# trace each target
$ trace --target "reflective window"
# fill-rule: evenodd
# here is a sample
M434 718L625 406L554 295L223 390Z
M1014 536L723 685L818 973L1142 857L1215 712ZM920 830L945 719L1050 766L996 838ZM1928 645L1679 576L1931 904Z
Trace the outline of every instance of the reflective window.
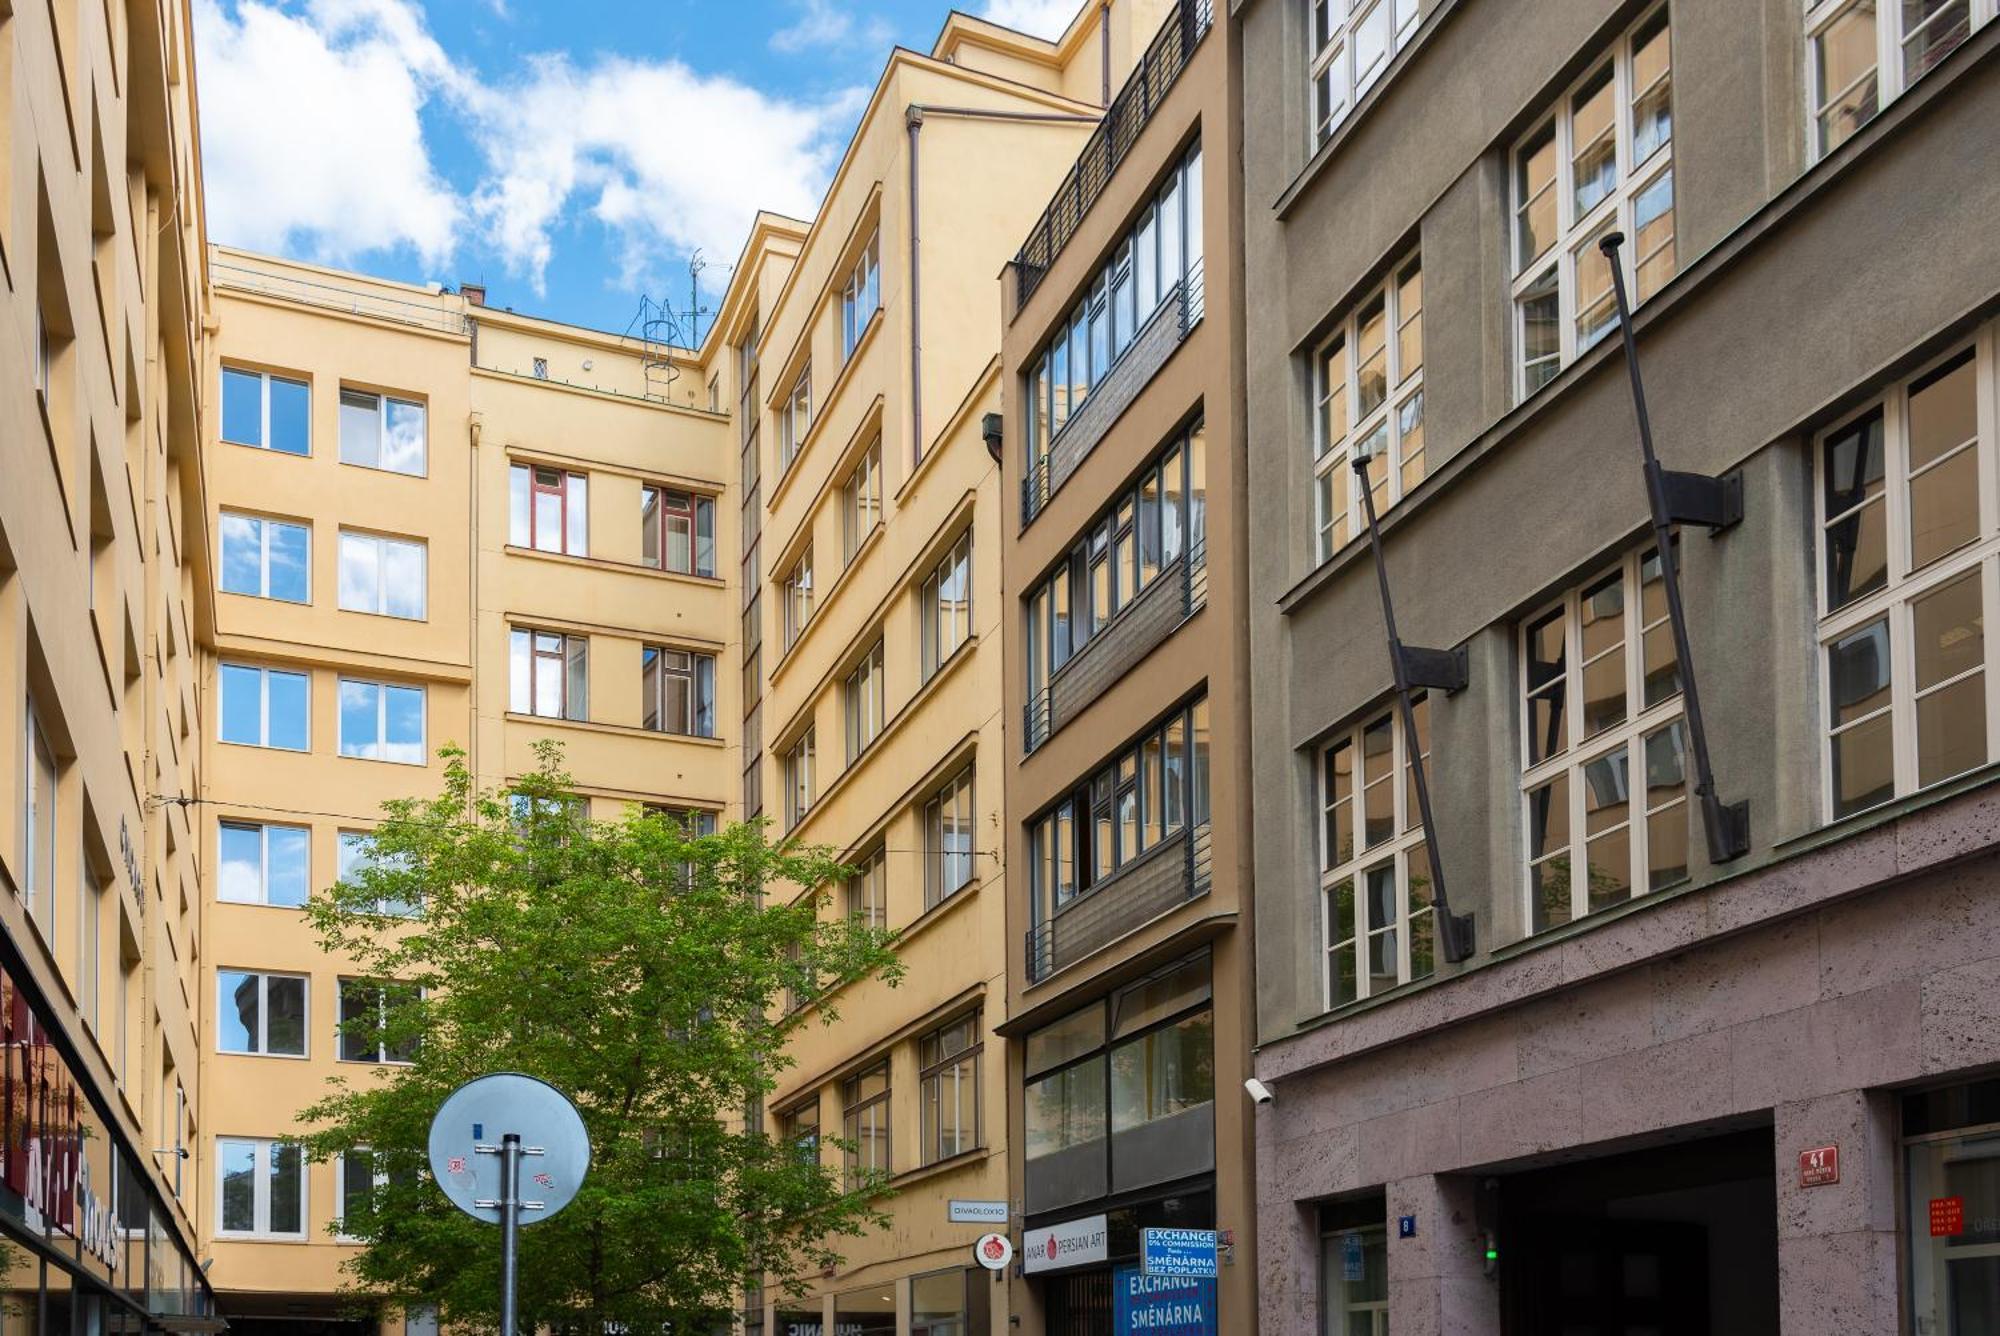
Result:
M218 969L217 1051L224 1053L304 1057L307 1051L306 1026L308 982L304 976Z
M221 1137L216 1138L218 1233L303 1239L306 1234L306 1180L303 1150L296 1144L271 1140ZM159 1251L160 1244L156 1242L150 1252Z
M219 737L224 742L302 751L308 748L309 677L304 673L225 663L218 670L220 690Z
M1967 40L1973 31L1996 17L1994 0L1805 0L1808 96L1810 110L1809 149L1816 157L1831 151L1853 135L1885 106Z
M302 603L310 602L310 526L224 511L218 519L221 554L221 588L223 592Z
M305 381L240 368L224 367L222 373L222 414L220 437L223 442L297 455L310 454L310 387Z
M342 388L339 403L340 461L391 472L420 476L425 473L427 444L426 407L421 403L379 394Z
M1417 31L1419 24L1419 0L1310 0L1308 32L1309 75L1311 94L1311 145L1317 148L1348 115L1357 101L1385 72L1393 56Z
M218 825L218 899L224 902L292 907L303 907L309 894L309 831L307 827L224 820Z
M426 759L426 688L344 679L339 679L338 751L341 756L422 766Z
M339 535L338 598L340 609L417 620L426 616L427 552L425 542L343 530Z
M1414 764L1419 756L1430 765L1428 696L1413 699L1414 740L1406 733L1397 708L1372 714L1353 728L1340 730L1320 751L1318 785L1321 822L1321 884L1326 953L1325 1004L1332 1008L1432 974L1435 966L1435 917L1425 833L1415 795Z
M1414 255L1393 268L1386 280L1345 315L1315 357L1313 366L1316 560L1323 561L1365 529L1365 510L1352 466L1356 457L1368 459L1368 486L1378 515L1396 503L1428 473L1425 449L1421 263Z

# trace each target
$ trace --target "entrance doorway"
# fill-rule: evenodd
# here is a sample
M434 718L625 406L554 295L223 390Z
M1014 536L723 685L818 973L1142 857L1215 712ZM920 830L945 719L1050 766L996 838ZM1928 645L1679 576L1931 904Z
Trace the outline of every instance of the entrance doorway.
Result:
M1497 1238L1504 1333L1514 1336L1764 1336L1778 1327L1775 1155L1771 1131L1766 1128L1504 1176L1498 1179Z

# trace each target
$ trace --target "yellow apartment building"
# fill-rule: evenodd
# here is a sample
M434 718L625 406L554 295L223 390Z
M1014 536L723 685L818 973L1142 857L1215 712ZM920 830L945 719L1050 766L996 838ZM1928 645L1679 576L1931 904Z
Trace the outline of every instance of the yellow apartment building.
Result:
M846 1245L842 1264L787 1296L778 1281L745 1298L745 1331L774 1336L965 1336L1008 1329L1005 1283L973 1262L972 1245L984 1231L1008 1232L1020 1213L1008 1190L1006 1080L997 1028L1005 1019L1008 885L1001 859L1004 749L1000 476L999 271L1100 117L1106 91L1158 24L1159 4L1087 4L1060 39L1049 43L953 13L930 54L892 53L813 222L760 218L717 317L742 448L746 807L792 838L833 847L855 871L826 907L895 930L906 975L897 988L870 980L792 1004L838 1011L838 1023L803 1025L766 1111L772 1128L859 1182L882 1181L886 1226Z
M0 1321L9 1332L193 1332L215 1328L198 1250L205 1222L197 1002L204 951L200 887L206 856L191 800L202 786L200 652L213 616L199 429L204 407L204 231L188 8L178 0L122 0L104 5L0 3L0 813Z
M205 439L216 614L199 842L215 859L207 909L210 943L197 994L205 1020L204 1079L214 1110L203 1126L212 1282L237 1329L299 1332L363 1328L339 1302L343 1198L371 1181L366 1163L305 1164L282 1140L328 1079L375 1080L399 1055L340 1029L383 1005L381 988L322 950L297 906L366 855L366 833L386 799L437 791L440 746L461 746L482 783L502 786L535 765L531 743L551 737L600 818L644 802L709 825L732 810L738 741L719 722L740 718L733 576L719 554L735 545L729 416L711 409L699 362L660 343L583 330L483 306L483 291L444 292L221 249L211 255L215 311L204 376L217 397ZM413 1313L395 1319L411 1331L430 1325Z

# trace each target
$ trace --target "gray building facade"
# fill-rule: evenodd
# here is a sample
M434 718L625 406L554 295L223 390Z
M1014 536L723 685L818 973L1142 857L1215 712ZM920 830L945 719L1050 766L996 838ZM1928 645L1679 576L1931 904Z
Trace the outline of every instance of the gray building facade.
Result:
M1243 0L1243 104L1251 637L1259 1077L1274 1097L1256 1110L1261 1330L1268 1332L2000 1332L2000 676L1985 663L1984 626L2000 599L2000 31L1993 0L1916 4L1831 0L1348 0ZM1616 231L1660 460L1740 489L1740 519L1679 525L1665 557L1680 575L1691 659L1676 657L1603 235ZM1465 654L1465 685L1422 693L1403 727L1356 471L1365 459L1403 641ZM1748 806L1748 849L1717 861L1698 794L1686 667L1698 690L1719 798ZM1471 914L1473 951L1448 960L1427 852L1436 849L1454 913ZM1422 756L1434 805L1426 829L1410 773Z

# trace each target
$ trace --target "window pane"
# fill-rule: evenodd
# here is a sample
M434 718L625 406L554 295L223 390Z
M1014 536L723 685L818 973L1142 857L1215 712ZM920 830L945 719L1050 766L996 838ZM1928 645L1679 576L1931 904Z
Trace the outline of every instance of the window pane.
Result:
M1554 189L1556 145L1554 124L1550 124L1518 152L1516 160L1517 264L1522 269L1544 253L1555 240L1557 225L1557 203Z
M1522 353L1526 391L1530 393L1554 378L1560 367L1560 299L1557 269L1551 265L1524 291L1520 299L1522 318Z
M423 544L383 541L382 546L383 611L393 616L420 620L425 615L426 573L426 549Z
M386 741L384 759L407 764L422 764L425 758L425 691L421 688L391 686L384 688L386 719Z
M516 713L529 713L533 708L531 690L532 674L530 640L530 632L511 629L509 639L509 678L510 686L509 711Z
M221 969L218 973L218 1050L230 1053L254 1053L259 1051L262 1000L259 976L253 973Z
M1886 619L1880 619L1833 643L1828 650L1829 660L1831 724L1837 728L1888 707L1891 669L1889 628Z
M1968 36L1971 28L1970 0L1900 0L1903 17L1903 38L1904 76L1906 80L1913 80L1933 67Z
M1966 448L1977 436L1977 402L1974 366L1969 353L1958 364L1912 388L1909 404L1909 468L1914 476L1909 487L1912 567L1919 568L1974 539L1978 529L1978 467L1976 450Z
M532 487L530 469L523 465L512 465L509 471L509 544L517 546L528 546L531 541L530 511Z
M1894 796L1891 715L1886 712L1833 736L1831 745L1833 776L1834 814L1841 817L1885 801Z
M267 868L266 903L290 907L303 906L309 894L308 875L308 855L309 831L302 827L284 826L265 827Z
M223 513L219 524L222 558L221 588L225 592L257 596L262 594L262 522L254 518Z
M308 454L310 447L310 391L307 383L274 377L268 380L270 448L283 452L301 455Z
M405 474L423 474L425 467L425 409L422 405L393 399L388 399L387 428L383 441L380 467Z
M339 605L342 609L366 612L380 612L381 582L379 540L364 535L342 534L339 540Z
M1878 106L1876 60L1876 5L1874 0L1859 0L1825 28L1813 44L1822 152L1831 151L1875 115Z
M223 741L256 745L262 742L262 700L263 674L258 669L224 664L219 673L221 701L220 736Z
M1632 64L1634 165L1642 164L1662 145L1671 140L1670 75L1670 47L1667 10L1663 7L1648 24L1634 34Z
M1979 673L1917 700L1918 784L1929 785L1982 765L1987 760L1984 675Z
M217 1145L221 1169L221 1230L247 1233L255 1230L255 1188L258 1171L258 1156L260 1148L256 1143L219 1139Z
M566 530L564 538L565 552L577 556L588 556L588 492L587 479L582 475L572 474L567 476Z
M294 1144L272 1144L269 1148L271 1160L271 1178L269 1191L270 1233L297 1234L304 1232L303 1209L303 1158L301 1148Z
M1916 669L1915 690L1920 693L1917 702L1917 729L1919 784L1930 784L1986 762L1983 656L1983 619L1981 573L1976 569L1912 602L1912 619ZM1952 682L1938 690L1929 690L1943 682Z
M309 529L300 525L266 522L268 549L268 581L269 597L301 603L309 601L309 570L310 566Z
M1887 579L1886 511L1880 500L1884 466L1882 414L1879 408L1828 438L1823 451L1825 506L1830 521L1826 536L1826 575L1828 606L1832 610L1885 586Z
M267 675L269 733L268 746L305 751L308 737L308 678L303 674L272 670Z
M266 1005L268 1012L266 1019L267 1051L274 1054L303 1055L306 1050L305 1034L306 982L302 977L267 976Z
M379 399L371 394L343 390L340 395L339 422L339 454L342 462L373 467L379 466L381 433Z
M262 827L225 822L219 826L218 845L219 862L218 899L233 903L262 903L264 899L263 878L263 848Z
M1674 239L1673 174L1670 169L1644 188L1634 200L1636 297L1643 302L1671 278L1676 268Z
M256 446L263 444L263 377L255 373L224 368L222 372L222 412L221 439L225 442Z
M1571 121L1572 173L1575 218L1579 220L1613 191L1617 174L1613 69L1608 62L1573 96Z
M379 713L381 688L374 684L343 680L339 684L339 732L338 747L340 755L367 759L381 759Z

